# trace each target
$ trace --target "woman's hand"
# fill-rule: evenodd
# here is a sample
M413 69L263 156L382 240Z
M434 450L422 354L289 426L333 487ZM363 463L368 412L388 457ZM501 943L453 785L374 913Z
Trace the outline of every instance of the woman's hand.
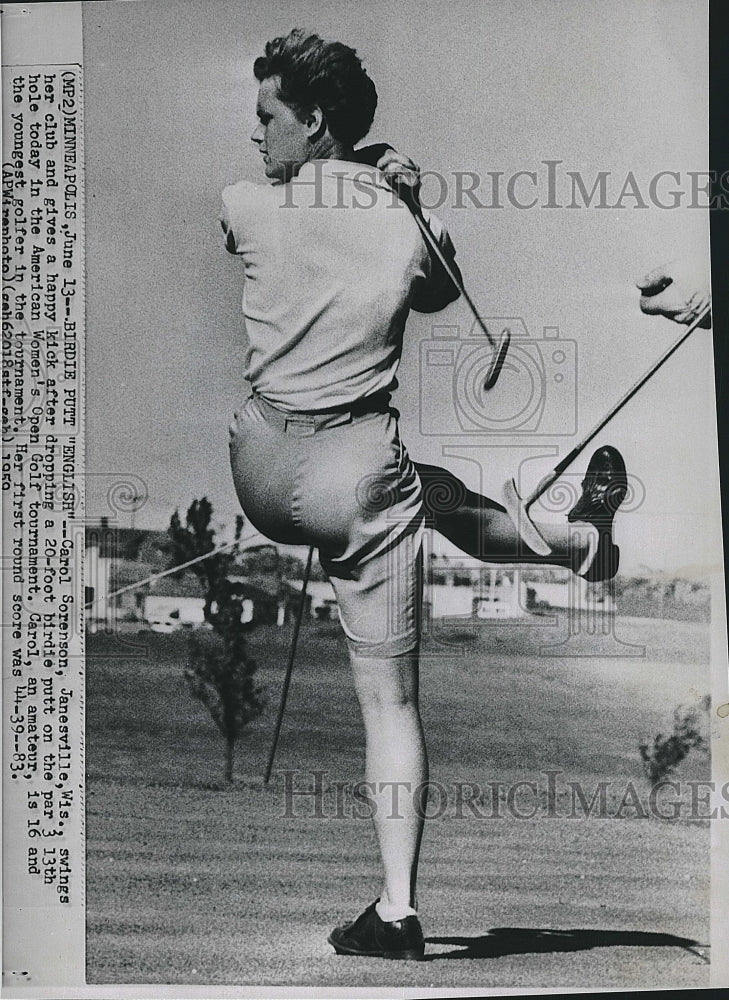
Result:
M386 143L377 143L355 150L356 161L371 166L376 166L384 175L386 179L400 197L415 208L419 207L420 177L420 169L413 160L403 154L399 153Z
M662 315L682 324L691 324L711 301L709 286L709 267L702 262L690 259L683 259L670 262L655 269L635 282L641 292L640 307L644 313ZM711 328L711 316L710 313L699 325L705 328Z
M389 147L378 160L376 166L384 174L387 181L400 196L404 196L404 200L411 199L415 204L419 204L419 196L421 184L420 177L420 168L413 160Z

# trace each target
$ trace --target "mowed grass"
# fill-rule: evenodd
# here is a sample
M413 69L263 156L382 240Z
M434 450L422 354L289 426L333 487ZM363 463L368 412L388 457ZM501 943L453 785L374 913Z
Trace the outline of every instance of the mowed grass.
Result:
M709 830L706 821L640 818L626 805L621 818L571 817L566 782L579 782L590 799L600 781L609 781L609 813L614 816L630 782L645 806L651 790L641 768L638 744L670 730L675 706L696 703L709 688L709 627L705 624L621 619L615 637L583 632L568 641L565 623L497 624L430 635L425 641L421 676L422 706L433 779L449 797L430 804L443 815L428 821L422 852L419 894L428 962L398 963L336 956L325 939L334 924L357 915L380 891L379 861L371 824L345 796L338 807L334 782L357 782L363 775L363 731L339 628L312 624L303 629L274 775L268 788L263 783L291 630L259 629L250 641L270 703L239 744L235 783L223 786L223 744L205 708L191 698L184 683L185 641L181 635L89 636L87 673L87 961L89 982L336 986L537 987L703 986L708 984L709 894ZM693 751L677 771L678 779L709 779L707 756ZM310 788L317 770L326 791L317 816L312 796L286 797L287 780L298 790ZM472 812L462 799L496 781L504 785L497 810L487 795ZM548 815L546 793L548 770L557 772L556 816ZM509 800L508 786L530 780L538 789Z

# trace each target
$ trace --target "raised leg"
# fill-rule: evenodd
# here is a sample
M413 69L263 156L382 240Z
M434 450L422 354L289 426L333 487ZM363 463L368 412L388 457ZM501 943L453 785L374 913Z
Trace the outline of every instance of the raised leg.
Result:
M562 525L540 522L537 527L552 551L546 556L535 553L524 542L504 507L491 499L468 489L450 470L417 462L416 467L423 485L423 500L428 524L466 553L485 562L536 563L564 566L574 570L581 566L588 553L589 535L596 530L590 525L582 523L577 531L566 523Z

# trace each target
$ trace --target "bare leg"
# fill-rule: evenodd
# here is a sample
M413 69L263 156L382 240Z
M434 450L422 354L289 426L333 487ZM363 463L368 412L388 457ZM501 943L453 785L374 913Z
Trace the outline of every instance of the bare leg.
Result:
M350 654L355 686L362 712L366 737L366 778L373 801L374 824L385 873L385 885L380 897L381 904L396 911L404 911L415 905L415 888L418 860L424 820L425 787L428 777L427 754L419 712L418 697L418 656L416 652L389 658L367 658ZM423 794L418 801L414 794L419 788Z
M536 525L553 551L547 556L538 555L528 548L504 507L489 498L467 489L461 480L448 470L438 467L415 463L423 485L423 502L426 513L426 522L468 554L487 562L538 563L565 566L574 570L582 564L588 552L588 533L596 530L587 524L581 524L577 531L566 523L559 525L542 522Z

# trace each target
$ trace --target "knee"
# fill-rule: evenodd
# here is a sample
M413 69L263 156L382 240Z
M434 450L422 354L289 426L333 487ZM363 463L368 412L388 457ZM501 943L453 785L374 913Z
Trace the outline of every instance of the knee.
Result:
M418 711L418 667L417 656L410 654L389 658L368 658L352 656L352 663L355 687L363 714L387 714Z
M463 482L447 469L421 464L417 464L417 469L422 488L422 504L428 520L431 526L437 522L439 517L445 514L451 513L466 502L468 493Z

